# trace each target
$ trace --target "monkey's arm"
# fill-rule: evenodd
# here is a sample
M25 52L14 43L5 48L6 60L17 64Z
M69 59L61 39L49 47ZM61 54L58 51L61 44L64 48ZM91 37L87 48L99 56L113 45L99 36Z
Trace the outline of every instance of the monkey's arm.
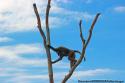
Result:
M63 57L59 57L57 60L53 61L52 60L52 64L53 64L61 60L62 60Z
M56 51L56 48L52 47L51 45L47 45L48 47L54 51Z

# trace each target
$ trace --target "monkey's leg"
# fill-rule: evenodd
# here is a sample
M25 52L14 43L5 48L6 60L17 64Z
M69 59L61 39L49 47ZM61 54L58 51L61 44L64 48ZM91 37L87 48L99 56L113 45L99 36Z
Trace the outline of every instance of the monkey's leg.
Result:
M68 58L70 62L70 68L72 68L75 64L77 61L74 57L69 56Z
M70 67L71 69L74 65L76 61L75 60L75 54L72 50L68 55L68 58L70 62Z
M52 60L52 64L53 64L61 60L62 60L63 57L59 57L57 60L53 61Z
M70 58L70 66L71 68L76 64L77 60L73 58Z

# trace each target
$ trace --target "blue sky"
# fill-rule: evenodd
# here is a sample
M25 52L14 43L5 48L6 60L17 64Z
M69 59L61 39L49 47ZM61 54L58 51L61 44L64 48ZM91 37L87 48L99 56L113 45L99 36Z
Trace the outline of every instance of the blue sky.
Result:
M125 68L124 64L125 52L125 23L125 1L123 0L65 0L52 0L51 8L50 13L50 19L51 41L52 45L56 47L61 45L65 46L69 48L81 50L82 48L82 43L80 39L79 32L79 28L78 24L80 19L84 20L83 21L83 35L87 38L89 29L95 15L100 11L101 15L98 20L95 26L92 37L91 41L86 51L86 62L82 62L76 70L71 78L68 83L76 82L79 80L89 80L100 79L121 80L125 80ZM49 83L48 78L48 73L46 56L41 36L37 28L36 18L33 10L32 3L36 2L41 17L43 30L45 30L45 12L47 0L0 0L0 73L0 82L3 83L45 83L43 82ZM65 75L69 70L69 62L66 57L63 60L53 65L55 83L60 83ZM52 51L52 59L55 60L58 56ZM79 58L79 55L76 57Z

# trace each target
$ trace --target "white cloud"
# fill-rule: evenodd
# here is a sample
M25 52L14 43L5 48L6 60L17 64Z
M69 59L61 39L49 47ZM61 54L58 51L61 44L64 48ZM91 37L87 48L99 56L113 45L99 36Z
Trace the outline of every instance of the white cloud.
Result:
M114 70L107 68L103 68L105 69L97 69L84 71L76 71L74 74L74 78L77 77L77 78L86 77L91 77L101 75L108 74L114 72Z
M18 44L18 45L11 45L11 46L2 46L2 47L0 47L0 50L1 52L0 53L3 53L4 56L4 53L5 53L5 55L8 55L12 53L13 55L20 55L20 54L32 54L32 53L40 53L41 52L43 53L44 52L44 49L40 47L40 45L39 44ZM0 54L1 56L2 54ZM5 52L4 51L5 51ZM8 53L8 54L7 54Z
M22 0L0 0L0 23L1 27L0 31L5 32L3 33L11 32L24 31L33 30L33 28L35 25L35 17L33 16L34 14L32 4L33 4L33 0L26 0L28 1ZM42 2L41 5L44 4L45 0L40 1ZM36 1L39 2L39 0Z
M21 82L25 83L29 83L33 81L34 80L42 80L40 81L45 80L47 81L48 79L48 74L46 73L47 74L42 74L41 76L40 72L37 74L33 74L26 72L29 70L25 68L26 69L14 68L2 68L1 70L0 68L1 73L0 74L0 78L5 77L6 77L6 79L5 78L3 82L8 83L16 83L14 82L19 83L23 83ZM36 70L32 70L31 72L36 72ZM12 77L11 78L7 78L8 77ZM42 73L42 70L41 71ZM12 72L14 73L11 73Z
M0 37L0 42L8 42L13 41L13 39L8 37Z
M0 58L1 62L6 63L12 65L17 65L21 66L30 65L41 65L41 60L42 62L43 60L43 65L46 65L44 64L46 61L45 60L37 59L29 59L21 57L21 55L24 55L24 53L26 57L26 54L30 54L32 57L32 54L36 54L40 53L44 54L45 52L43 48L39 46L41 45L37 44L20 44L18 45L8 46L4 46L0 47Z
M72 15L73 18L75 16L75 19L79 21L80 19L84 19L85 21L89 21L89 20L93 19L94 15L91 14L87 12L70 12L70 15ZM73 14L73 15L72 14Z
M7 79L3 79L3 81L1 81L1 79L0 80L1 82L5 83L12 83L10 82L15 83L15 82L20 83L31 83L29 82L35 79L48 79L48 74L42 75L41 76L41 72L44 73L45 71L43 68L47 68L47 60L42 58L43 59L39 58L33 58L34 56L31 55L36 54L36 56L40 56L37 54L40 53L44 54L45 52L43 48L39 46L41 45L39 44L35 43L37 44L21 44L8 46L4 46L0 47L0 66L1 66L0 70L1 74L0 72L0 78L5 78ZM24 57L20 56L22 55L27 56L27 53L29 57L29 54L32 58ZM40 74L38 75L32 73L35 72L36 72L37 70L37 74ZM38 70L37 68L38 66ZM47 69L46 71L47 72Z
M79 79L83 79L84 78L85 79L89 77L92 78L98 76L102 76L114 73L115 70L107 68L102 69L100 68L101 69L97 69L82 71L75 71L73 74L70 79L72 79L68 81L74 80L72 81L78 81ZM61 81L65 76L68 72L60 72L62 73L58 72L55 72L54 76L55 74L55 77L54 78L59 81ZM60 78L59 79L59 77L60 77Z
M42 26L45 27L45 23L44 25L45 19L45 12L47 1L45 0L26 0L28 1L24 0L0 0L0 25L1 27L0 32L5 33L15 32L19 32L32 31L30 30L34 31L36 29L33 27L37 26L36 18L34 13L32 4L33 4L35 1L37 5L41 16L42 16ZM64 25L66 22L68 20L63 18L60 18L58 15L65 13L68 13L64 15L66 16L64 17L69 18L69 17L72 18L73 16L73 19L80 17L78 16L83 17L86 19L87 19L91 18L91 14L82 12L79 12L67 10L58 6L58 1L52 1L52 5L50 14L54 13L58 14L57 15L57 16L53 18L54 17L49 17L51 18L50 21L50 27L51 25L50 29L52 27L56 27ZM63 0L63 2L67 2L70 0ZM63 22L65 23L62 23L62 19L63 19Z
M119 12L125 12L125 6L117 6L119 7L115 7L114 10L114 11Z
M45 82L44 81L48 82L49 78L48 77L48 73L42 74L38 73L40 74L33 74L22 71L22 69L18 69L20 68L16 69L1 69L5 71L2 72L1 70L0 78L2 76L11 76L11 78L7 78L9 79L4 81L8 83L12 83L10 82L15 83L15 82L19 83L23 83L21 82L25 83L29 83L34 81L35 80L41 80L41 82ZM98 69L90 70L82 71L78 71L74 72L74 73L70 80L69 81L69 82L73 80L74 81L78 81L81 77L81 79L85 78L84 79L88 77L92 77L92 79L95 75L95 77L97 76L106 75L110 73L114 73L111 71L115 71L114 70L107 68L109 69L105 68L107 69L103 68L105 69ZM57 82L61 82L64 77L67 73L68 72L64 72L62 71L60 72L54 72L54 81ZM10 72L15 71L17 72L11 73L8 72L12 71ZM33 70L32 72L37 72ZM23 70L25 70L24 68ZM41 71L42 73L42 70Z
M44 80L48 81L48 75L47 71L46 73L40 69L41 72L45 74L39 74L41 73L37 74L33 74L26 72L26 69L12 68L1 68L0 70L1 72L0 77L12 76L11 77L9 80L10 83L10 81L13 82L18 82L22 80L25 82L35 80L35 79L40 80ZM117 72L117 71L112 69L106 68L101 69L100 67L100 69L96 69L83 71L75 71L72 76L71 79L71 80L75 80L73 79L77 80L83 78L81 79L85 78L92 77L92 78L98 76L111 74ZM61 83L61 81L68 72L61 71L61 73L56 71L55 70L54 75L55 81L60 81ZM36 70L32 70L32 72L36 72ZM13 72L14 70L14 73L9 73L12 72Z
M69 10L59 7L56 5L55 6L50 9L52 10L50 10L52 14L57 14L63 16L62 20L63 19L65 18L63 17L67 18L71 18L69 19L68 20L72 19L77 20L83 19L84 18L87 22L87 20L91 20L94 16L94 15L89 13L86 11L82 12L78 11L73 11ZM60 20L61 20L61 19L60 18ZM58 23L58 20L57 21ZM67 21L67 20L66 20L66 21Z
M85 78L84 79L89 77L93 77L91 78L98 76L99 76L103 75L101 76L110 74L114 73L115 70L107 68L102 68L104 69L98 68L97 69L82 71L75 71L72 76L71 79L72 80L77 80L81 79ZM68 72L66 72L62 71L64 72L59 73L61 72L55 72L55 74L54 74L56 79L61 81ZM59 77L61 78L58 78Z

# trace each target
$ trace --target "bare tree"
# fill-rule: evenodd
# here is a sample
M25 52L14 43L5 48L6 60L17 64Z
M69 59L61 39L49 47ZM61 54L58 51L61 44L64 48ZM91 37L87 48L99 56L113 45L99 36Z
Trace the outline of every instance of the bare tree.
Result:
M76 68L82 61L85 56L86 48L88 45L90 41L92 34L93 29L96 22L100 14L101 13L98 13L95 18L91 26L89 31L89 35L86 42L85 41L85 40L82 34L82 25L81 27L82 23L82 21L81 19L79 23L80 31L80 35L83 45L82 49L82 53L79 59L75 65L73 66L69 72L64 78L62 82L62 83L66 83L66 82L71 76Z
M50 48L46 45L49 44L50 45L51 40L50 42L50 37L49 22L49 15L51 0L48 0L48 2L46 10L46 34L47 32L46 36L42 29L40 17L35 3L33 4L35 15L36 13L38 28L40 33L43 39L44 45L46 51L48 62L48 67L49 79L50 83L54 83L53 74L52 62L51 57ZM77 67L82 61L85 56L86 49L90 41L94 27L95 24L100 14L101 13L97 13L97 14L94 19L90 28L88 37L86 41L85 41L84 37L82 33L82 21L81 19L79 23L80 35L83 46L82 44L82 55L81 53L80 57L77 62L71 69L67 75L66 75L62 81L62 83L66 83L66 81L70 78Z
M46 31L47 35L46 36L42 29L40 17L35 3L33 4L35 15L36 13L38 27L40 33L42 37L44 42L44 46L46 51L48 62L48 67L49 79L50 83L54 83L53 74L53 70L51 60L51 55L50 50L47 45L48 44L50 44L50 36L49 23L49 12L51 5L50 7L51 0L48 0L48 2L46 10Z

